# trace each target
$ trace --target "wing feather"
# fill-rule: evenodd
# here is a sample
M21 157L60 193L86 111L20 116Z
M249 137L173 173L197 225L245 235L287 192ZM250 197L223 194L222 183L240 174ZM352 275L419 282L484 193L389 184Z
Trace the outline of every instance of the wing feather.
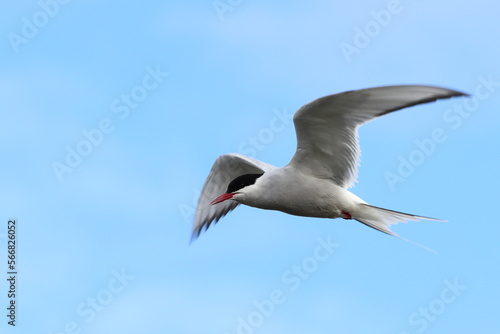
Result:
M230 211L240 204L232 200L228 200L216 205L209 205L216 197L226 192L228 184L234 179L241 175L255 173L264 173L277 167L275 167L255 159L238 154L225 154L216 159L203 187L197 206L191 240L195 240L203 230L206 230L213 222L217 222Z
M319 178L332 179L341 187L350 188L356 181L360 152L357 127L375 118L400 109L441 99L467 95L465 93L439 87L412 85L401 85L399 86L386 86L346 92L323 97L306 104L297 111L293 118L297 137L297 150L289 164L306 174L312 175Z

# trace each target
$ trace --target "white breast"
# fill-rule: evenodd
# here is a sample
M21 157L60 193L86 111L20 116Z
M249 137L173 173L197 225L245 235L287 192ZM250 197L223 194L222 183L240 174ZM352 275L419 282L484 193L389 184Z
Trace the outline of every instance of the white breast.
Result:
M337 218L341 216L341 211L348 211L353 210L353 207L360 203L364 203L361 199L336 184L330 179L320 179L307 175L300 174L297 170L292 167L288 166L265 173L262 177L257 180L255 186L238 199L240 203L263 209L276 210L294 215L327 218Z

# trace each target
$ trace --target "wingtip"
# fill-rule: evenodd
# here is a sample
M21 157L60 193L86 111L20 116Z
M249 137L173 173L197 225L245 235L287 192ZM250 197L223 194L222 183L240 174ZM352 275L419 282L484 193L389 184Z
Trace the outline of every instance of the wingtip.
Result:
M471 95L465 92L460 91L443 87L442 89L448 91L441 96L436 98L435 101L448 98L461 97L471 97ZM430 101L428 102L432 102L434 101ZM438 88L440 87L435 86Z
M473 96L471 94L459 91L454 91L455 93L450 97L469 97Z
M201 233L201 229L199 228L197 228L192 231L189 242L189 245L193 244L193 242L197 240Z

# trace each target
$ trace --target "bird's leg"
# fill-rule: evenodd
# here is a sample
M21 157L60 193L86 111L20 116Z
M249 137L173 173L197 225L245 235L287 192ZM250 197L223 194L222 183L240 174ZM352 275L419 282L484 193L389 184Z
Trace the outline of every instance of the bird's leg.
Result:
M352 219L352 215L349 212L345 211L341 211L341 217L345 219Z

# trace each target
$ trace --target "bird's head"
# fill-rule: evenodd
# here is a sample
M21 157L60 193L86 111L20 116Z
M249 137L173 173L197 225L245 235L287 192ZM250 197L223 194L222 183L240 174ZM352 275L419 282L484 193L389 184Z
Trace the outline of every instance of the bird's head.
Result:
M230 199L237 200L245 195L249 191L254 187L256 180L264 174L245 174L240 176L239 176L231 181L228 186L226 192L215 199L210 203L212 205L220 203Z

